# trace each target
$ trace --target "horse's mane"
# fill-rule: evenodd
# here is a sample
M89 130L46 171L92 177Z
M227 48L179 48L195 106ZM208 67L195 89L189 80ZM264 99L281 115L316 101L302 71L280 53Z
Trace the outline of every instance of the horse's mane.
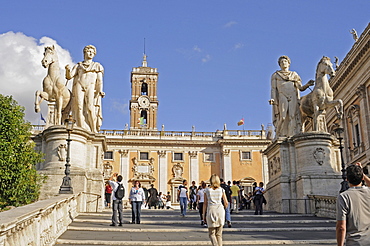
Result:
M317 74L319 66L323 61L328 60L330 61L330 58L325 56L324 55L318 63L316 68L315 79L316 81L317 77Z

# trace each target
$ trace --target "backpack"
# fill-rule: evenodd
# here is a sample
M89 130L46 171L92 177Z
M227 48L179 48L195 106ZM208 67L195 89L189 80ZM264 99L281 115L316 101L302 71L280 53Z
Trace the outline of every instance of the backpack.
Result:
M116 199L121 200L122 200L125 194L125 189L122 183L118 183L118 186L115 192L115 195Z

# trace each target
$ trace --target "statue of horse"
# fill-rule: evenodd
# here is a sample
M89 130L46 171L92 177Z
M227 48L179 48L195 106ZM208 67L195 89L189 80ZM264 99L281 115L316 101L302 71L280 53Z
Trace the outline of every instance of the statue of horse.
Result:
M48 124L61 125L68 116L70 112L71 105L71 93L66 86L61 76L59 65L58 57L54 46L49 47L45 47L44 56L41 62L43 67L48 68L48 72L47 76L43 79L43 91L36 91L35 98L35 111L36 113L40 111L40 105L43 100L51 102L55 102L55 112L51 115L54 115L55 119L48 119ZM40 97L40 100L37 99Z
M308 116L313 119L313 131L321 131L318 120L319 116L328 108L335 106L336 113L338 118L341 119L343 116L343 103L341 99L333 100L333 91L330 86L328 79L326 75L335 76L335 70L333 69L333 65L328 57L323 56L323 57L319 62L317 66L315 80L315 86L312 92L306 95L301 98L301 103L300 107L302 118L302 126L304 131L304 126ZM323 123L326 124L326 122Z

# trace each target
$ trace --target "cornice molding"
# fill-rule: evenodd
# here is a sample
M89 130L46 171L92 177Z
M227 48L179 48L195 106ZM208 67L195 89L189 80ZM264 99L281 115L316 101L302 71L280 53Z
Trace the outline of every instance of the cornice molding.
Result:
M337 76L332 79L331 79L330 83L333 90L336 91L338 88L346 79L352 71L358 64L360 61L368 51L370 48L370 22L369 24L361 35L359 39L352 47L340 65L337 72Z

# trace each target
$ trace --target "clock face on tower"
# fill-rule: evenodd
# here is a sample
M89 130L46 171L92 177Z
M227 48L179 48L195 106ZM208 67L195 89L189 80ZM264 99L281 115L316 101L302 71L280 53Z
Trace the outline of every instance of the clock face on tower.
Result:
M138 99L139 106L142 107L149 107L150 103L149 98L145 96L140 96Z

